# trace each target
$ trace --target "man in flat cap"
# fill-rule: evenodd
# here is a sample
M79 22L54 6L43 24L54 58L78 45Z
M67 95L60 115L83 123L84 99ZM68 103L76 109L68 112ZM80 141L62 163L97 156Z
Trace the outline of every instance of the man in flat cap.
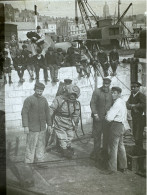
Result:
M108 78L104 78L103 81L103 86L99 88L98 88L93 92L92 97L90 104L92 113L93 121L93 129L94 145L94 149L91 155L95 160L96 161L96 165L101 165L101 162L103 165L107 158L108 149L107 146L108 141L109 125L105 118L107 112L110 108L112 105L113 101L111 92L109 88L111 83L111 80ZM101 157L101 137L103 133L103 147L102 154L103 154Z
M130 96L127 102L127 106L128 110L131 110L132 120L133 131L133 135L135 140L135 143L138 148L143 147L143 132L144 128L142 124L143 124L143 115L145 115L146 111L146 99L145 95L140 92L140 88L141 84L138 82L133 82L131 85L131 89L132 91Z
M45 87L43 83L37 83L36 82L35 87L34 89L35 93L27 98L25 99L22 110L22 124L24 128L24 132L27 133L27 143L25 157L25 163L33 163L35 159L36 158L41 161L44 157L45 151L45 138L46 128L46 124L49 131L51 130L51 120L48 103L45 97L42 96Z
M106 173L109 174L115 173L117 171L117 167L118 167L119 167L120 171L124 172L126 170L127 166L127 162L126 153L123 141L124 126L127 119L127 110L125 101L122 98L121 100L121 95L122 89L118 87L112 87L112 95L114 103L107 113L106 117L105 118L109 123L109 128L108 151L108 157L109 155L108 161L108 165ZM117 162L119 163L118 166L117 166Z

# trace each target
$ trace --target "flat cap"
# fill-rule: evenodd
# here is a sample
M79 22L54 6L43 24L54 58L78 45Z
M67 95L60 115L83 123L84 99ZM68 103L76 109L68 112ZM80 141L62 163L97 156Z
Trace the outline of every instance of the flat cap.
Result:
M41 54L42 53L42 49L41 48L37 48L37 54Z
M112 90L113 91L117 91L119 93L123 92L121 91L123 90L119 87L112 87L111 91Z
M35 84L35 88L39 89L44 90L45 86L43 83L37 82Z
M106 77L107 78L103 78L103 82L107 83L105 82L110 83L111 83L111 79Z
M58 52L62 52L62 48L58 48L57 51Z
M37 29L41 29L41 27L39 26L37 26Z
M72 82L72 80L70 79L64 79L64 83L67 84L71 84Z
M54 48L50 47L49 46L48 51L53 51L53 49Z
M28 47L26 46L28 45L23 44L22 47L23 49Z

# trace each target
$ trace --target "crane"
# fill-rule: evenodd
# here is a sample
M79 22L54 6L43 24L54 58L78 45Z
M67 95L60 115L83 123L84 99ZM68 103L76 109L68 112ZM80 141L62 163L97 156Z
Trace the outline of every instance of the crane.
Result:
M98 17L93 10L89 4L87 0L75 0L75 21L78 28L78 15L77 8L79 7L83 23L84 24L87 36L87 41L94 41L94 40L99 44L97 45L101 45L105 47L107 45L119 47L119 44L124 37L124 34L122 34L122 26L126 28L129 32L131 35L132 33L131 32L123 22L122 20L125 15L129 9L132 5L132 3L130 3L130 4L121 16L120 15L120 11L119 14L118 21L114 24L112 24L112 20L110 19L103 19L99 20ZM92 25L91 18L91 16L89 16L89 13L91 14L96 24L94 28ZM119 7L120 3L120 0L119 0L118 5Z

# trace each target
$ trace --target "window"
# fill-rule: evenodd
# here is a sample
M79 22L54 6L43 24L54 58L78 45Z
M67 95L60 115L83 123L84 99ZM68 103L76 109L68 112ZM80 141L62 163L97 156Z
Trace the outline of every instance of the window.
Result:
M110 28L109 31L109 35L119 35L119 28L118 27L116 28Z

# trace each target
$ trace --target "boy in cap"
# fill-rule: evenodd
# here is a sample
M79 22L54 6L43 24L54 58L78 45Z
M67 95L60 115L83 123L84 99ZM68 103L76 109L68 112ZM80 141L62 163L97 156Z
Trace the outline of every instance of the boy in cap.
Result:
M34 59L33 58L34 62L36 75L36 80L39 80L39 75L40 69L43 69L45 82L50 81L48 79L48 75L47 68L45 63L45 59L43 55L42 54L42 50L38 48L37 50L37 54L33 57Z
M57 59L57 55L54 51L52 47L49 47L47 53L45 55L45 63L47 68L50 69L50 74L52 82L57 82L60 81L56 78L58 78L58 70Z
M109 66L107 54L103 51L103 48L100 48L100 51L98 53L98 59L102 67L104 73L104 77L106 77L110 74L108 74L108 70L110 65Z
M45 97L42 96L45 87L43 83L41 83L37 82L34 89L35 93L27 98L25 99L22 110L22 124L24 128L24 131L27 135L27 142L25 156L25 163L33 163L35 159L35 157L39 160L43 160L45 152L45 139L46 125L47 123L47 128L49 132L51 129L51 120L48 103Z
M109 123L109 127L108 131L109 131L108 150L108 156L109 154L108 163L108 169L106 173L109 174L115 173L117 171L117 167L118 167L119 167L120 171L124 172L126 170L127 166L127 162L126 153L123 141L124 126L127 119L127 110L125 101L122 98L121 100L121 95L122 89L118 87L112 87L111 92L112 90L112 94L113 100L114 102L112 106L107 112L107 114L105 118ZM117 165L117 161L119 163L118 166Z
M112 70L113 71L112 76L116 76L116 70L119 63L119 55L117 51L115 45L113 49L109 54L109 59Z
M53 122L54 130L56 134L61 150L61 154L62 152L63 156L69 159L71 159L74 153L74 151L72 147L71 148L71 143L74 137L74 130L75 132L78 128L79 119L80 115L80 104L77 100L80 94L80 89L75 85L74 85L71 84L66 87L66 93L63 94L56 97L53 101L50 107L51 111L51 115L53 116Z
M8 74L9 78L9 84L12 84L13 83L11 79L11 73L12 67L11 60L8 56L8 52L6 51L4 51L3 66L4 80L4 84L8 84L7 83L6 75Z
M20 79L19 81L22 82L26 81L23 79L24 72L26 68L26 66L24 56L21 55L21 51L18 50L17 53L16 57L14 58L13 63L14 67L17 72Z
M143 128L142 123L143 115L147 114L146 113L146 96L140 92L140 88L141 84L138 82L134 82L132 83L131 84L131 89L132 91L130 96L128 100L126 105L127 105L128 110L131 110L132 119L133 133L133 134L137 148L143 148L143 134L144 126Z
M98 88L93 92L92 97L90 104L92 113L93 121L93 128L94 144L94 148L92 153L91 154L91 158L94 158L97 164L95 165L101 165L101 163L104 164L108 157L108 145L109 129L109 125L105 118L107 112L110 108L112 106L113 102L112 96L110 88L111 80L108 78L104 78L103 81L103 86L99 88ZM103 145L102 154L103 154L101 157L101 137L103 133Z

